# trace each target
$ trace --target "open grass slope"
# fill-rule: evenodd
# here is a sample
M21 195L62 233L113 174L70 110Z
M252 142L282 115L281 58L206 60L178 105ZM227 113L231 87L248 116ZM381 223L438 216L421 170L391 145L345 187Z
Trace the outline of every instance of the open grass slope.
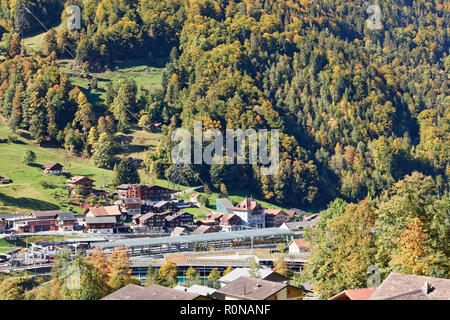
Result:
M122 78L130 78L134 79L138 87L151 91L161 88L163 69L165 59L161 59L152 64L151 64L146 60L134 60L118 62L113 65L110 70L99 73L90 73L93 77L97 78L98 86L98 90L89 90L88 87L90 80L84 77L81 71L72 67L74 60L68 59L62 59L58 61L60 69L70 75L71 82L78 87L84 92L91 103L104 103L106 96L106 90L109 83L116 82Z
M0 143L0 176L8 176L14 183L7 185L0 185L0 213L25 213L34 210L48 210L73 208L78 213L80 209L67 204L67 191L63 187L66 182L66 178L62 176L51 176L43 174L42 166L51 161L58 162L65 166L65 171L69 171L72 176L79 175L83 175L96 180L96 187L102 187L105 181L111 181L112 177L112 171L96 168L89 159L83 159L67 152L61 149L51 148L43 148L33 145L32 142L18 132L17 138L14 142ZM29 166L22 163L22 160L27 150L35 151L36 159L35 163ZM0 138L5 139L14 134L11 131L4 123L0 121Z

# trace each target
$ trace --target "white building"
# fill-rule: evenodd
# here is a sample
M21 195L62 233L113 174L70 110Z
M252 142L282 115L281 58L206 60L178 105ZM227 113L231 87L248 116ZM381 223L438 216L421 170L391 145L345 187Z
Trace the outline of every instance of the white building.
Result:
M246 198L239 204L233 208L233 213L240 217L244 223L242 225L244 229L250 228L258 229L265 228L265 209L255 200L250 198Z

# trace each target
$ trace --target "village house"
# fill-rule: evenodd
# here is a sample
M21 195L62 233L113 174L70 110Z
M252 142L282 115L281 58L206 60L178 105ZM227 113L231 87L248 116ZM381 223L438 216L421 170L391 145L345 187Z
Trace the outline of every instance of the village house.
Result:
M73 191L76 187L81 187L83 191L82 190L83 194L91 194L93 189L94 185L93 185L95 181L91 179L84 176L76 176L69 178L67 181L67 187L71 190Z
M142 210L142 202L140 198L125 198L121 200L120 209L127 214L131 216L134 216L138 214L141 214Z
M123 214L117 206L104 206L100 207L90 207L85 215L86 219L88 217L101 217L108 216L116 218L116 222L120 222L120 221L125 219L126 216Z
M174 228L170 235L172 237L177 237L190 234L189 233L189 230L185 227L178 227Z
M121 198L139 198L145 201L160 201L170 199L171 195L175 191L160 186L154 185L132 184L124 184L116 187L116 191L120 199Z
M9 178L5 176L4 177L0 177L0 184L8 184L12 183L12 180Z
M214 233L218 232L218 230L212 226L202 225L201 225L190 234L201 234Z
M380 284L369 298L369 300L448 300L450 296L450 279L432 277L398 273L393 272Z
M297 300L301 300L304 294L303 290L290 285L286 283L282 283L264 280L256 278L242 276L218 290L217 292L224 295L226 300Z
M189 201L195 204L198 204L198 201L201 195L202 194L196 193L192 194L191 194L189 198L191 200Z
M113 216L100 216L96 217L89 216L85 218L86 228L89 233L102 234L113 234L114 232L114 226L116 225L117 221L115 217Z
M295 254L308 251L307 250L308 246L307 242L303 239L294 239L289 243L288 247L290 255L291 254Z
M256 273L257 277L260 279L275 282L283 283L290 280L289 278L275 271L270 268L260 268ZM249 268L236 268L226 275L221 277L219 280L221 287L223 287L229 284L242 276L247 277L251 277L250 271L252 270Z
M186 226L190 226L194 225L194 217L192 214L184 212L179 212L165 217L165 228L171 231L177 227Z
M288 221L293 221L291 222L303 220L306 215L306 212L302 210L295 208L293 208L289 210L284 211L287 213L288 217Z
M173 213L169 212L161 213L155 213L151 212L146 214L145 214L138 218L139 220L139 224L148 228L149 228L154 231L160 231L163 229L164 225L164 218L169 215Z
M265 228L265 211L263 207L255 200L250 198L246 198L239 204L233 208L233 213L239 216L243 221L242 225L244 229L250 228L257 229Z
M56 162L50 162L43 166L44 170L45 175L46 174L53 175L62 175L63 173L63 166L60 164Z
M60 231L73 231L75 222L76 222L76 219L72 213L58 213L56 217L56 220L55 225L58 229Z
M280 209L265 209L265 227L268 228L275 227L277 228L281 226L287 220L288 216L286 212Z
M216 211L222 213L233 213L233 211L234 205L226 198L217 198L216 201Z
M241 230L243 222L241 218L237 215L232 213L233 214L222 214L220 218L220 221L219 226L221 230L225 232L236 231Z
M133 284L130 284L112 293L101 299L102 300L211 300L197 293L192 293L165 287L157 285L151 285L147 287L138 286Z
M163 212L170 211L177 212L180 210L176 205L169 201L161 201L151 204L148 205L148 210L152 212Z
M56 230L56 218L58 214L62 214L62 212L58 210L53 210L51 211L37 211L30 213L27 217L22 219L18 219L14 221L14 229L19 233L25 233L29 232L34 233L44 231Z

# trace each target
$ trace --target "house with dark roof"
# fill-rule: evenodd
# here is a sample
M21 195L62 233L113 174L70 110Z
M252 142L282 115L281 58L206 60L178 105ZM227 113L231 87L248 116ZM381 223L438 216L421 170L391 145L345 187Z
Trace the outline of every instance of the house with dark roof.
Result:
M63 166L60 164L56 162L50 162L43 166L44 170L45 175L46 174L53 175L59 175L63 174Z
M293 209L285 210L286 214L287 213L289 220L289 221L293 221L304 220L302 219L306 216L306 212L302 210L295 208L291 208Z
M61 231L73 231L75 222L76 222L76 219L72 213L63 213L65 212L57 214L56 219L55 226Z
M71 190L73 191L76 187L80 187L82 190L83 194L88 194L92 193L95 181L91 179L84 176L76 176L69 178L67 181L67 187Z
M138 286L133 284L130 284L112 293L101 299L102 300L211 300L197 293L183 291L165 287L157 285L151 285L147 287Z
M131 216L137 215L142 213L142 202L140 198L122 198L120 204L120 210Z
M278 209L265 209L265 226L266 228L275 227L280 227L283 223L287 221L288 216L286 212L284 210Z
M177 227L186 226L190 226L194 225L194 217L192 214L185 212L181 211L165 217L165 228L171 231Z
M265 228L265 209L255 200L251 198L245 198L244 200L233 208L233 213L237 215L242 219L243 223L243 228L252 228L256 229Z
M123 184L116 187L116 191L120 199L121 198L139 198L145 201L149 200L150 201L158 201L170 199L171 194L176 191L156 185L138 184Z
M205 225L201 225L190 234L200 234L213 233L218 232L218 230L212 226Z
M282 283L264 280L256 278L242 276L216 291L224 295L226 300L301 300L304 294L303 290L290 285L286 283Z
M95 215L94 217L88 216L90 217L86 217L85 221L86 225L86 228L89 233L102 234L113 234L114 230L114 226L116 225L117 221L115 217L113 216L100 216L96 217Z

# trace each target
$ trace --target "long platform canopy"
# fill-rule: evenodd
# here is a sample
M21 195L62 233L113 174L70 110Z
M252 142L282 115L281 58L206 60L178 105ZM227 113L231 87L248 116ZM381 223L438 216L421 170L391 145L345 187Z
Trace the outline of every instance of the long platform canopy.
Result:
M108 242L96 243L92 246L100 248L114 248L120 246L124 246L127 248L146 247L151 246L170 245L222 241L255 238L261 237L282 236L287 236L296 234L293 231L276 228L268 228L264 229L244 230L238 231L220 232L172 237L145 238L121 240Z

